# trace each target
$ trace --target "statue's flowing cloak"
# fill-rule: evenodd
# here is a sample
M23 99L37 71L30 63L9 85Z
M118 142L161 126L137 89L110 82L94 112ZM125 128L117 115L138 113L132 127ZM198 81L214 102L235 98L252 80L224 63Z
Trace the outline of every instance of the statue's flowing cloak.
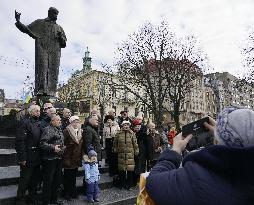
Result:
M48 18L44 19L40 19L36 20L27 26L30 31L37 37L35 41L35 94L39 93L46 93L52 96L54 96L57 88L59 69L61 53L61 47L65 47L65 42L67 40L64 31L61 26L55 23L57 22L53 22ZM59 31L62 35L62 39L63 40L59 41ZM64 44L61 44L62 41Z

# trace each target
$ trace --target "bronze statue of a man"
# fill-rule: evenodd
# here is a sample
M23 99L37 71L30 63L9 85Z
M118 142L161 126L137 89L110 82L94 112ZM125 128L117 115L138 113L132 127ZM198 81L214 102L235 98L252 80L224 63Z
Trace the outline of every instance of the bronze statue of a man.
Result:
M38 19L26 26L20 22L20 17L21 13L15 12L16 23L15 24L18 29L22 32L26 33L31 37L35 39L35 89L34 91L35 95L44 95L55 96L58 81L59 69L61 53L61 48L65 48L67 40L63 28L56 23L58 13L59 13L57 9L51 6L48 11L48 17L45 19Z

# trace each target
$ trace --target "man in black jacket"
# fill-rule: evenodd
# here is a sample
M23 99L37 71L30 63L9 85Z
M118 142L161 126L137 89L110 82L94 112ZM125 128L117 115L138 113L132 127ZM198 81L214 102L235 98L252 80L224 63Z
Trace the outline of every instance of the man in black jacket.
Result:
M61 127L61 119L59 115L52 115L50 125L43 130L43 132L40 143L40 146L42 150L42 158L43 180L43 205L54 204L62 204L57 199L57 190L61 182L61 178L62 174L61 175L62 163L62 157L64 150L64 138Z
M90 118L89 118L87 123L83 127L83 140L84 146L83 144L84 152L87 156L90 147L93 147L94 149L97 153L97 158L99 162L101 159L101 149L100 138L98 134L95 130L98 126L98 118L96 117L92 117Z
M39 146L41 134L40 121L39 122L40 111L40 107L37 105L31 105L29 108L29 116L23 120L20 127L18 128L17 132L15 145L17 153L17 159L20 166L20 178L17 193L17 204L22 205L26 204L25 194L28 189L29 194L28 201L33 204L35 200L36 188L40 178L40 162L41 164Z

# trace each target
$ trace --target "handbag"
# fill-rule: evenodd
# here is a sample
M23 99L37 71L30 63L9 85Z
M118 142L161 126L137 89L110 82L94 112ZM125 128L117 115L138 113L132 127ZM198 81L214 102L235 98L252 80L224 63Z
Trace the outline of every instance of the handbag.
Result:
M137 205L155 205L154 201L151 199L147 192L145 187L146 185L146 179L149 175L149 172L144 172L146 173L142 173L140 176L139 189L139 193L137 199Z

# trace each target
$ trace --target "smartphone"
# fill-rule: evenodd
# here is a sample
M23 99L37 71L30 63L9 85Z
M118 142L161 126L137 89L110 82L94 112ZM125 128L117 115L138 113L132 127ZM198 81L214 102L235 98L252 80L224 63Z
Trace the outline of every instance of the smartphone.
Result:
M191 140L188 143L186 147L187 150L190 151L196 150L200 148L201 147L206 147L213 144L213 140L214 136L202 125L206 122L209 123L209 117L204 117L206 118L203 118L194 122L188 124L182 127L182 136L185 137L190 134L194 135L193 136Z
M209 123L209 117L204 117L206 118L203 118L199 120L195 121L183 126L182 129L182 136L185 137L190 134L194 135L192 136L198 135L204 132L205 132L209 131L202 125L206 122Z

